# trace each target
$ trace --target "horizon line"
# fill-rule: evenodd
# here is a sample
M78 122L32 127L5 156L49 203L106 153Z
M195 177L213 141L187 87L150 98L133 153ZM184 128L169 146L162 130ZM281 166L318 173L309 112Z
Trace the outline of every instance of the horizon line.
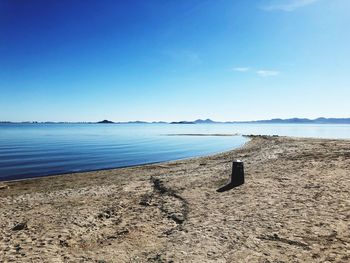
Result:
M159 124L164 123L162 124L187 123L196 123L200 122L205 123L242 123L253 122L276 121L290 121L295 120L306 121L329 120L349 120L350 122L350 117L328 117L306 118L293 117L289 118L284 118L286 119L278 118L264 119L246 120L240 121L234 120L216 121L209 118L203 119L198 119L189 121L185 120L175 121L161 121L163 120L149 121L138 120L130 121L112 121L105 119L101 121L6 121L0 121L0 124L11 124L9 123L16 124L99 124L103 123L118 124L133 124L131 123L138 124L136 123L144 124L148 123L149 124Z

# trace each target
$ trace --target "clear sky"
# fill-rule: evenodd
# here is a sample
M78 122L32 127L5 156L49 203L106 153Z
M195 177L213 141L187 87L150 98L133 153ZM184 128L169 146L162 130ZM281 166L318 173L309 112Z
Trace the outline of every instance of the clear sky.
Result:
M350 0L342 0L144 0L124 1L56 0L0 0L0 120L19 121L95 121L106 119L117 121L138 120L159 120L170 121L209 118L216 120L248 120L297 117L350 117Z

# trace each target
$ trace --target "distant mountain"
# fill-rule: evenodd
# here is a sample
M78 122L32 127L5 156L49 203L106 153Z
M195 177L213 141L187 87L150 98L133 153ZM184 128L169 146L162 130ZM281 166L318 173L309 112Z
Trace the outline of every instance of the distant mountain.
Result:
M203 119L198 119L194 121L184 121L172 122L169 124L208 124L219 123L214 121L210 119L201 120Z
M277 119L265 120L250 121L250 123L277 123L275 124L282 123L301 123L299 124L306 123L312 123L313 121L309 119L303 118L297 118L283 119L275 118Z
M162 121L154 121L150 123L154 124L168 124L168 122Z
M99 124L113 124L114 122L108 120L105 120L97 122Z
M218 123L210 119L202 120L203 119L198 119L194 121L194 123L199 124L205 124Z
M301 124L350 124L350 118L329 118L319 117L321 118L314 119L300 118L280 119L263 120L253 121L249 121L245 123L273 123L280 124L278 123Z
M278 118L267 120L245 121L234 121L220 122L214 121L210 119L198 119L194 121L182 121L170 122L170 124L206 124L225 123L229 124L230 123L250 123L283 124L350 124L350 118L327 118L321 117L316 119L300 118L294 118L284 119ZM163 121L156 122L134 121L130 121L128 122L118 122L115 124L148 124L161 123L165 124L168 122L161 122ZM102 121L97 123L115 123L107 120Z
M116 122L105 120L96 123L103 124L209 124L222 123L226 124L243 123L255 123L288 124L350 124L350 118L330 118L320 117L315 119L300 118L296 118L282 119L278 118L267 120L245 121L232 121L220 122L214 121L210 119L198 119L194 121L179 121L173 122L155 121L151 122L141 121ZM1 124L94 124L97 122L48 122L50 121L45 122L31 121L24 122L20 122L0 121Z
M178 122L170 122L170 124L197 124L193 121L180 121Z
M141 121L127 121L123 122L115 122L115 124L151 124L151 122Z
M324 123L333 124L350 124L350 118L327 118L322 117L318 118L314 120L315 122L320 124Z
M129 121L127 122L119 122L123 124L123 123L126 124L146 124L150 122L142 121Z
M300 118L296 118L282 119L278 118L267 120L245 121L233 121L219 122L209 119L201 120L203 119L198 119L194 121L187 121L171 122L171 124L207 124L224 123L228 124L239 123L253 123L280 124L350 124L350 118L329 118L319 117L321 118L314 119Z

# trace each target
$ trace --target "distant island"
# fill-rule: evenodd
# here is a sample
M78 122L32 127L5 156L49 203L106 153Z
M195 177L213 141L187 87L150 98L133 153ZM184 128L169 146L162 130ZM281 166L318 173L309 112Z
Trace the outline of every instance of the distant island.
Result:
M100 121L96 123L103 124L112 124L115 122L107 120L102 120L104 121Z
M215 124L219 123L226 124L237 124L242 123L249 124L253 123L274 124L350 124L350 118L329 118L319 117L321 118L313 119L301 118L279 119L280 118L267 120L245 121L228 121L222 122L214 121L210 119L206 119L204 120L200 119L193 121L186 121L172 122L169 124Z
M179 121L177 122L170 122L170 124L197 124L193 121Z
M192 121L172 121L174 122L156 121L151 122L143 121L137 121L115 122L106 119L101 121L95 122L54 122L50 121L44 122L33 121L19 122L4 121L0 121L0 124L350 124L350 118L330 118L320 117L315 119L301 118L296 118L282 119L278 118L267 120L242 121L224 121L222 122L209 119L199 119Z
M244 123L267 123L284 124L282 123L289 124L350 124L350 118L327 118L321 117L319 118L314 119L300 118L280 119L279 118L275 119L267 120L262 120L243 122Z

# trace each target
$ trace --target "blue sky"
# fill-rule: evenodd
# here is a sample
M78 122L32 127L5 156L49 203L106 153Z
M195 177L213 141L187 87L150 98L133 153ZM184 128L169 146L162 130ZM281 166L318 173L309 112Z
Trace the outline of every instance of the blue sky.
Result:
M180 0L94 1L90 0L30 1L0 0L0 120L21 121L29 120L46 121L93 121L108 119L116 121L139 120L161 120L170 121L209 118L217 120L248 120L297 117L350 117L350 0L206 0Z

